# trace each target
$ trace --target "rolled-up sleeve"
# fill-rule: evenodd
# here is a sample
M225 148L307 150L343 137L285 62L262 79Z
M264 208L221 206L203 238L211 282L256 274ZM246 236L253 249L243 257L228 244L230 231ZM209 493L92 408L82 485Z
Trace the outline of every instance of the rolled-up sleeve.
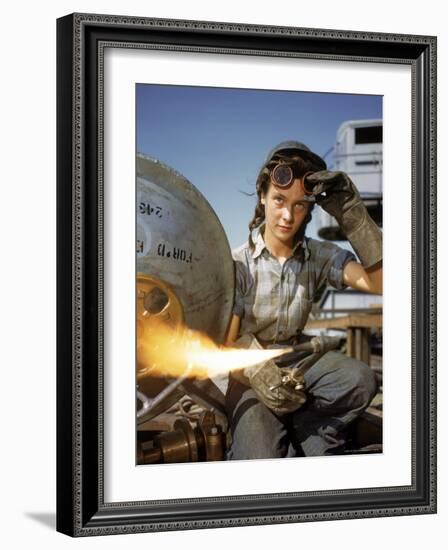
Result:
M325 242L320 245L319 252L318 261L320 268L318 287L326 282L338 290L346 288L343 279L343 273L345 265L351 261L357 261L355 255L350 251L344 249L332 243Z

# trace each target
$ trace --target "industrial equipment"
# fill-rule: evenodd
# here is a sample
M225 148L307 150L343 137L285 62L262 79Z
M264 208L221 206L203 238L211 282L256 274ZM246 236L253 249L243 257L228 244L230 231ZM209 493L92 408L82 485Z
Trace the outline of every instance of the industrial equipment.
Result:
M233 261L226 235L218 218L202 194L183 176L161 162L139 153L136 160L137 180L136 213L136 272L137 396L138 449L137 462L195 460L222 459L224 451L222 438L227 426L224 410L224 394L212 380L189 378L186 365L183 373L176 377L162 376L160 367L145 360L144 338L146 333L153 333L161 325L171 327L174 336L187 328L203 333L219 344L223 341L233 305L234 285ZM171 415L171 420L166 420L168 410L180 402L186 394L204 409L196 419ZM158 418L165 413L164 423Z

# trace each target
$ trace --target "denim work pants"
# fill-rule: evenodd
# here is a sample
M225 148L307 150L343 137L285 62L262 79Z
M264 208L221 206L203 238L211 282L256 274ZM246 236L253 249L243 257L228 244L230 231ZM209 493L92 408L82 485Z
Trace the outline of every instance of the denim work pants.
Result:
M258 400L253 390L231 377L226 396L226 405L232 438L232 443L227 455L228 460L263 458L277 458L299 456L318 456L335 454L342 449L345 442L344 429L365 410L377 392L377 382L374 374L368 365L335 351L330 351L315 363L305 375L305 386L308 400L303 407L292 413L279 417Z

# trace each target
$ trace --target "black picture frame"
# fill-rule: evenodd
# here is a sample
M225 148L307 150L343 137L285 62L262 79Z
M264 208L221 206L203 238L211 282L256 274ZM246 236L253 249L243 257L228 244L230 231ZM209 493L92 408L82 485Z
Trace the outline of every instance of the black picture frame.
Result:
M73 536L81 536L278 523L436 513L436 41L436 37L299 28L86 14L72 14L57 20L57 328L57 531ZM411 65L412 72L412 305L412 485L364 489L254 495L157 501L134 502L104 503L102 471L103 335L103 206L102 171L103 163L102 88L103 70L101 61L105 45L112 43L120 47L138 48L141 44L174 50L325 59Z

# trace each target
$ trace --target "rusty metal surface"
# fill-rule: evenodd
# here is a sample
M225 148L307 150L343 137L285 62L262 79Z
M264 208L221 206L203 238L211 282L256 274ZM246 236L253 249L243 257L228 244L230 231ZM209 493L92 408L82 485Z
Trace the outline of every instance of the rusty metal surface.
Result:
M203 411L194 428L192 424L187 418L178 418L174 423L173 429L156 435L152 441L137 444L137 459L139 464L195 462L200 461L217 461L224 460L225 454L226 438L221 426L216 423L215 414L211 411Z
M137 272L148 274L169 284L182 304L186 324L191 328L205 332L217 342L222 342L232 310L234 290L234 270L230 247L222 225L211 207L203 196L187 179L164 164L145 155L137 154Z

